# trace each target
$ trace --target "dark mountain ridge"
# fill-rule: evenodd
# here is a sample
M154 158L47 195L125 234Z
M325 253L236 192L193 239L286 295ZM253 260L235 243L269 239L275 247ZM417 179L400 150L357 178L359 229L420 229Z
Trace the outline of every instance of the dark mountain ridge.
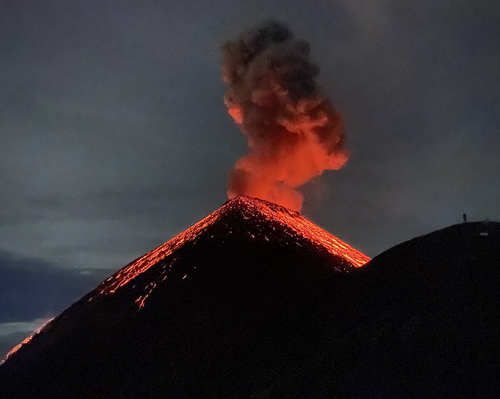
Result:
M478 222L455 225L402 243L384 252L356 271L351 282L361 294L356 332L350 335L350 342L345 349L350 355L349 364L356 381L345 393L345 397L455 397L474 398L498 397L500 393L500 350L500 222Z

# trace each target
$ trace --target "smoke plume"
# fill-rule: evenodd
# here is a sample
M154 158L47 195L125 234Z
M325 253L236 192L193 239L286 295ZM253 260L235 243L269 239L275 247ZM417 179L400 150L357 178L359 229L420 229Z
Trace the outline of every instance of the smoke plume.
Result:
M296 40L287 26L273 20L269 20L236 40L227 42L223 47L223 59L222 72L223 80L228 86L224 99L228 112L248 139L248 153L237 161L230 174L228 192L229 198L244 194L271 201L295 210L301 210L303 197L298 188L314 176L321 175L325 169L339 169L348 160L348 153L344 146L345 141L342 118L322 93L315 80L320 69L309 60L309 45L306 41Z

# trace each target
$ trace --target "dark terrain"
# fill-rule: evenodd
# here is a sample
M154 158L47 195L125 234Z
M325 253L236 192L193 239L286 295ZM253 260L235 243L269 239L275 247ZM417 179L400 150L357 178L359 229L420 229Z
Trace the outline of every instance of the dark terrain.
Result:
M161 247L149 254L148 263L140 259L125 268L65 311L0 367L0 398L386 398L499 397L500 223L464 223L417 238L390 249L358 269L340 253L334 253L290 223L302 224L299 215L275 205L246 198L230 202L215 218L191 235L178 241L172 251ZM279 221L281 214L292 220L288 225ZM139 273L131 275L142 264Z

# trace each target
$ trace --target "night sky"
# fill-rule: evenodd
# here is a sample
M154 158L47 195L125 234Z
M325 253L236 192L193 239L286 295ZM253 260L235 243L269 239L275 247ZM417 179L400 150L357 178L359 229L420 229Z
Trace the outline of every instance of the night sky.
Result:
M411 0L211 1L48 0L41 2L22 0L0 0L0 356L45 319L56 315L114 271L184 230L225 203L227 173L246 149L245 139L227 114L222 99L225 89L220 77L221 45L271 15L288 25L299 39L310 41L313 59L320 67L319 83L345 118L347 142L352 157L340 171L328 171L302 188L306 198L303 214L339 238L372 257L397 243L462 221L464 211L470 221L500 219L500 6L497 0Z

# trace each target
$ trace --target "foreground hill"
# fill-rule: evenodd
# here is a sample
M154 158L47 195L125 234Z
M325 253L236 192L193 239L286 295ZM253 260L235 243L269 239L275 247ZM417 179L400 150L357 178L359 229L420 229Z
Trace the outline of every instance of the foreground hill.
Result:
M500 397L500 223L482 222L456 225L403 243L381 254L357 271L350 282L360 294L359 308L356 313L356 329L348 333L348 340L342 350L347 359L334 362L333 370L343 368L348 369L338 397L389 398L399 397L410 398L485 398Z

